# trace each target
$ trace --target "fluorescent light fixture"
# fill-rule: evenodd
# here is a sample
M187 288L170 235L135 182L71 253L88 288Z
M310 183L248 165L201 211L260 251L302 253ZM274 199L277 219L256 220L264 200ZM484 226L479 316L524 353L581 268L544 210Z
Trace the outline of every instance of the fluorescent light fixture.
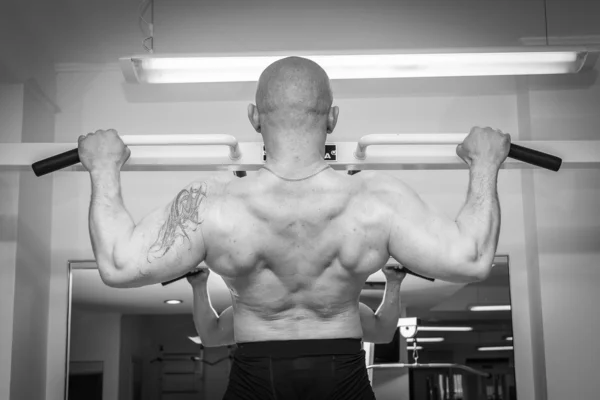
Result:
M513 346L492 346L490 347L480 347L479 346L478 351L511 351L513 350Z
M510 311L511 309L511 305L487 305L485 306L470 306L469 309L470 311L477 312L500 311Z
M166 300L163 302L170 305L174 305L183 303L183 301L182 300L174 299L169 299L171 300Z
M188 337L191 341L197 344L202 344L201 340L199 336L195 336L197 337Z
M588 60L589 53L598 53L584 47L570 47L557 48L541 47L520 47L509 49L464 49L407 53L401 52L383 52L379 54L356 54L298 55L315 61L325 69L331 79L421 78L430 77L528 75L577 73L593 62ZM272 63L287 56L282 54L252 55L248 56L164 55L147 54L120 58L120 64L127 83L148 83L152 84L169 83L253 82L257 81L263 70Z
M407 351L411 351L415 349L415 347L414 347L411 345L406 347ZM421 346L416 346L416 351L417 350L421 350L424 348Z
M416 338L417 344L418 343L436 343L444 341L444 338L442 337L430 337L426 338ZM409 343L413 343L415 339L415 338L407 338L407 342Z
M506 339L504 340L509 341L513 341L513 337L512 336L508 336L504 338Z
M473 329L472 327L462 326L463 327L455 326L419 326L417 331L425 331L446 332L463 332L472 331Z

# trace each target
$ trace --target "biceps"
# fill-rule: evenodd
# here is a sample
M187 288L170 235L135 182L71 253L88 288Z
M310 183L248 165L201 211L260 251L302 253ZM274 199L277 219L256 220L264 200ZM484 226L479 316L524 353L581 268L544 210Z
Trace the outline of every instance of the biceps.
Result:
M117 243L115 250L115 263L122 266L121 270L127 275L124 280L133 285L141 285L161 282L181 275L195 267L203 260L205 252L201 229L202 217L206 195L206 185L202 183L193 183L179 192L173 201L166 206L150 214L136 225L129 239Z

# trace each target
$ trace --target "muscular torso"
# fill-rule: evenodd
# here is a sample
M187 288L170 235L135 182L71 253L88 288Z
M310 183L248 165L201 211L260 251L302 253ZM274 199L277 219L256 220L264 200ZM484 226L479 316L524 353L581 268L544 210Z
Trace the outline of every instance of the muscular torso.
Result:
M237 342L349 337L362 337L358 308L358 297L367 277L385 264L388 259L388 241L389 229L386 225L386 218L374 195L364 188L369 180L328 170L306 181L286 182L263 170L249 177L210 185L202 229L205 244L207 265L224 279L232 294L234 310L235 336Z

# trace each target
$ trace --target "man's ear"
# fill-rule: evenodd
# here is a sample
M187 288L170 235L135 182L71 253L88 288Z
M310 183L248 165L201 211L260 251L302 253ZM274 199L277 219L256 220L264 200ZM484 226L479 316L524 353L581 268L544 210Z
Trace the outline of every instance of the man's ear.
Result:
M249 104L247 109L248 113L248 118L251 124L255 130L256 132L261 133L261 128L258 110L256 106L253 104Z
M327 119L327 133L330 134L332 133L336 126L339 114L339 108L336 106L334 106L330 108L329 113Z

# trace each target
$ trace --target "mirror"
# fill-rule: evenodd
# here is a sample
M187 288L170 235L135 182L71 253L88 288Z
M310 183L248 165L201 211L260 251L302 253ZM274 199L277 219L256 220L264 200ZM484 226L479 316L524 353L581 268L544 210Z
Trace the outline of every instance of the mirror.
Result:
M68 400L92 399L153 400L221 399L226 389L234 347L204 347L199 342L192 317L192 288L184 278L167 286L157 285L133 289L114 289L103 284L94 261L79 261L68 264L72 285L71 292ZM469 400L473 399L516 400L515 386L511 311L470 311L475 306L510 306L508 256L497 256L491 275L483 282L471 284L455 284L439 281L431 282L408 274L402 285L401 298L404 316L419 318L419 330L416 336L418 364L458 364L489 374L489 378L454 368L409 368L377 369L373 371L372 382L377 399ZM397 333L390 344L375 345L372 363L377 364L414 363L414 344ZM381 301L386 279L380 271L370 276L359 300L375 310ZM208 282L212 305L220 313L231 304L229 292L221 277L212 273ZM168 300L180 300L169 305Z

